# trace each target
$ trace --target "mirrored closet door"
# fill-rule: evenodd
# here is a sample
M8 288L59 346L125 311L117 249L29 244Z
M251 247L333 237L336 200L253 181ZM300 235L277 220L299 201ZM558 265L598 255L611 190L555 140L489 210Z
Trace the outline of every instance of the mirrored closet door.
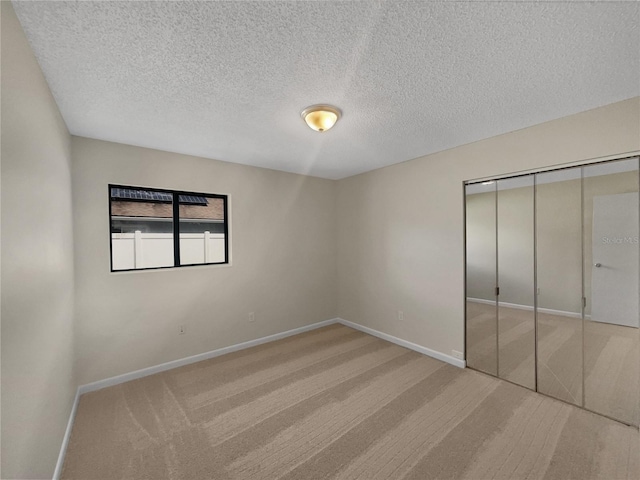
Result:
M533 175L497 180L497 214L498 302L498 345L499 377L535 390L535 331L534 246L534 182Z
M467 366L634 426L640 424L640 311L640 250L639 235L640 213L638 193L640 180L639 158L625 159L493 180L466 185L466 356Z
M473 242L467 243L466 257L467 273L467 285L466 360L468 365L477 370L496 376L498 375L498 330L496 289L497 285L496 238L496 181L466 186L466 227L467 237L472 236Z
M536 174L536 228L537 292L537 338L538 358L537 365L538 391L575 405L582 406L582 381L583 377L582 338L583 333L582 310L582 281L581 169L574 168Z
M535 390L534 239L534 189L533 176L527 176L481 183L467 186L466 195L467 275L467 363L470 367L530 388Z
M638 333L639 321L639 212L639 183L638 158L584 167L583 176L583 259L585 308L584 335L584 407L634 425L639 425L639 369L640 363Z

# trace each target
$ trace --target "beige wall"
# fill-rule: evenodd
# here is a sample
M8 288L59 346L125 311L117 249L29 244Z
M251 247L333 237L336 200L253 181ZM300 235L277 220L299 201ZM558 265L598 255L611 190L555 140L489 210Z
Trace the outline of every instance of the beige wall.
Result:
M73 255L69 134L10 3L3 0L1 4L1 88L2 144L1 148L2 254L1 354L2 372L2 455L1 478L52 478L76 390L73 365Z
M600 108L345 179L338 182L338 313L341 317L447 354L464 349L464 312L463 181L562 164L640 150L640 97ZM404 310L404 321L397 321L397 310Z
M79 383L83 384L336 317L335 182L321 179L77 137L72 137L78 352ZM208 266L150 271L109 273L108 183L162 188L229 195L232 266ZM248 312L255 312L256 322L248 323ZM178 336L179 327L186 324L187 334Z
M533 187L501 189L497 192L479 193L466 195L466 209L467 267L466 271L467 297L495 301L496 269L496 241L498 241L498 277L500 281L500 298L501 302L533 306L533 265L534 261L533 220Z
M466 244L466 273L467 297L474 299L495 300L495 286L497 279L496 259L497 255L496 250L497 233L496 228L496 196L495 185L492 185L493 191L467 195L465 199L466 216L465 233L468 240Z

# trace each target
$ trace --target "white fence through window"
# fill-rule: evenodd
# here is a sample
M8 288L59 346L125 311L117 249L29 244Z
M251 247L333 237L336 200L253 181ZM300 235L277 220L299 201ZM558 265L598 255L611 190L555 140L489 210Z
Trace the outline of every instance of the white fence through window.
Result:
M173 233L143 233L139 230L134 233L112 233L111 239L112 245L112 252L113 270L120 270L174 266L173 243ZM225 243L224 234L206 232L200 233L190 233L180 234L180 249L181 265L212 263L221 263L225 261Z

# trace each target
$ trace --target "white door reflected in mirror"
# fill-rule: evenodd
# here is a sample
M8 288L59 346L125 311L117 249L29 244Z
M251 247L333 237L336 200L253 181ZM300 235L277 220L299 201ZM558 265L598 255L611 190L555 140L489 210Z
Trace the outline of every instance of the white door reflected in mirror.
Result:
M639 197L637 192L610 195L595 196L593 200L593 219L592 244L593 258L601 260L593 265L592 284L591 320L601 322L633 327L639 327L638 294L638 245L639 241L638 222L638 205Z

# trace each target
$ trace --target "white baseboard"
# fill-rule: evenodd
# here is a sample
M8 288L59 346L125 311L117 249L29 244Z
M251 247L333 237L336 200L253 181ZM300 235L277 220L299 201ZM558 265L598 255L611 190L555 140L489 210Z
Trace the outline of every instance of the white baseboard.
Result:
M71 433L75 418L80 396L80 392L79 387L76 392L70 415L63 439L59 455L54 472L53 476L53 480L58 480L61 475L67 448L69 443Z
M428 348L399 338L359 324L339 318L337 319L338 323L377 337L382 339L425 355L445 362L460 368L466 368L466 361L454 357Z
M144 377L175 368L220 356L226 354L249 348L288 337L294 335L306 332L332 324L337 323L338 319L327 320L252 340L210 351L184 358L171 361L102 380L79 386L80 394L94 391Z
M548 314L561 316L575 318L582 318L580 313L563 311L538 307L538 312ZM530 311L534 310L533 306L523 305L504 302L499 302L499 306L516 309ZM491 305L495 305L496 302L490 300L474 298L467 298L467 300L471 302L476 303ZM585 318L589 319L591 315L585 315Z

